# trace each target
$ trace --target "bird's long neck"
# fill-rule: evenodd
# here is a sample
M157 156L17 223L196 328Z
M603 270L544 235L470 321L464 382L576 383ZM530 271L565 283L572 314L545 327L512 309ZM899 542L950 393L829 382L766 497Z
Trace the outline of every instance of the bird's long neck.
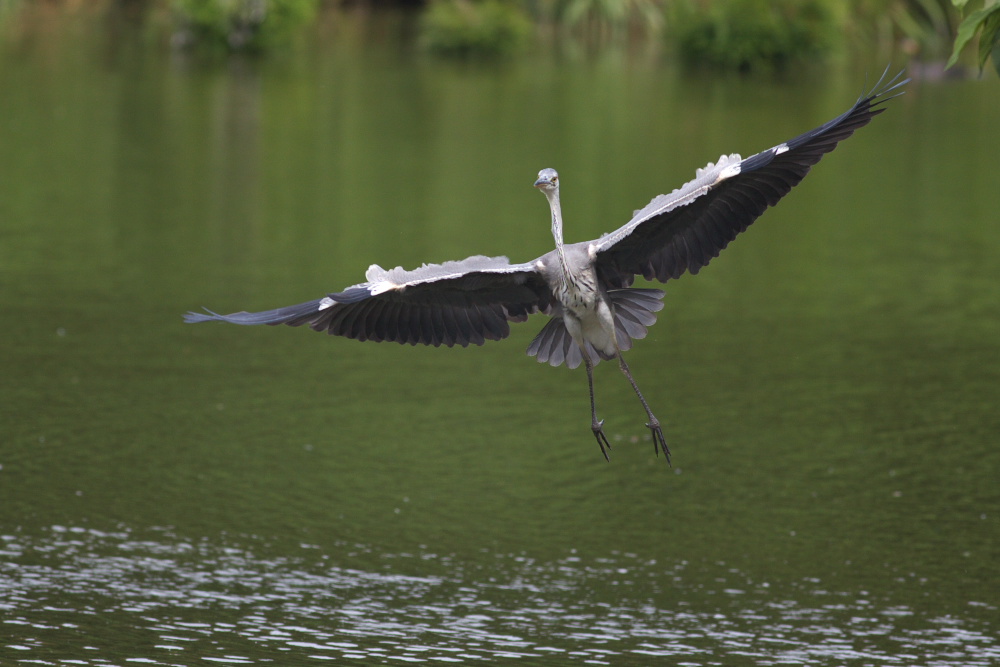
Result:
M563 232L563 223L558 189L555 189L550 192L546 192L551 212L551 229L564 277L570 275L564 251Z

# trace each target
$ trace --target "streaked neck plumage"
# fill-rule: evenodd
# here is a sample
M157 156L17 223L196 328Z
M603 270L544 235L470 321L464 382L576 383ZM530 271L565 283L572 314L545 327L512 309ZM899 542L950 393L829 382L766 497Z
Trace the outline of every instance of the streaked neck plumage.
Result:
M563 225L558 184L553 188L543 190L550 206L551 216L551 228L562 271L565 277L569 277L570 273L564 250L563 231Z

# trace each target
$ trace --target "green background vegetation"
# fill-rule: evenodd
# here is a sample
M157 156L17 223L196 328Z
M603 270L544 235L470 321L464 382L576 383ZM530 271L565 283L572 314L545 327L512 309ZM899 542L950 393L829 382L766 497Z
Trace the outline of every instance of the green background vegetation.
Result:
M1000 0L429 0L423 3L392 2L419 14L415 29L400 33L424 51L455 58L488 58L517 55L552 46L583 52L612 44L646 48L674 55L688 67L743 71L780 70L873 46L887 53L900 51L931 66L925 72L942 75L946 58L950 68L960 61L964 48L970 64L975 61L981 69L991 59L1000 73ZM356 9L360 6L335 0L64 0L40 4L103 11L149 22L153 39L205 55L238 52L260 53L285 49L347 8ZM31 0L0 0L0 24L16 24L20 8L39 4ZM380 8L377 3L363 5L364 12Z

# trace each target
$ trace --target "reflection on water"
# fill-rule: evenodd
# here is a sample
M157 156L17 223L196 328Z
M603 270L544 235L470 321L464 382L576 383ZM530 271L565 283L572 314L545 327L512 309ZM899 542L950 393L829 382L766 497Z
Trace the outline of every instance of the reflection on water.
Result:
M876 664L991 665L1000 659L1000 643L987 629L965 619L919 613L898 604L884 604L865 591L832 591L815 578L783 585L756 581L723 563L693 569L687 562L661 563L624 552L588 561L572 554L549 564L516 555L488 554L476 565L433 553L375 554L362 545L340 544L342 557L366 553L371 560L419 559L432 576L407 576L341 567L331 562L339 556L302 543L300 556L260 556L268 545L184 540L167 529L110 532L53 526L39 537L3 534L0 573L4 635L0 654L24 664L192 663L195 659L232 664L299 664L310 660L382 662L456 662L522 658L532 663L637 664L668 655L683 664ZM619 589L614 603L594 589ZM995 607L976 602L980 615L995 612ZM665 588L672 602L663 603Z

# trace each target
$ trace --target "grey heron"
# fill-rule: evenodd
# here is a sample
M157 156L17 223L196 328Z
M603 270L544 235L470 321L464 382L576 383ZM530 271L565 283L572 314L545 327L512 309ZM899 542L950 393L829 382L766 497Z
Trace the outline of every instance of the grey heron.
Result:
M513 265L506 257L471 256L463 260L424 265L413 270L370 265L364 281L312 301L261 312L238 312L224 316L210 311L185 314L186 322L220 321L243 325L309 325L312 329L363 341L394 341L404 345L465 346L506 338L510 332L509 322L522 322L537 312L551 317L526 350L537 362L586 368L591 404L591 430L606 460L610 444L596 413L592 368L602 360L615 360L643 405L657 456L661 450L669 465L670 455L661 426L641 392L622 354L644 337L663 306L663 290L631 287L636 275L664 283L687 272L694 275L767 209L789 192L823 156L882 111L884 102L902 93L902 72L886 81L887 70L877 84L844 113L816 128L746 159L731 153L697 171L694 179L668 194L656 196L620 228L595 240L564 244L558 172L543 168L534 184L548 198L555 249L533 260Z

